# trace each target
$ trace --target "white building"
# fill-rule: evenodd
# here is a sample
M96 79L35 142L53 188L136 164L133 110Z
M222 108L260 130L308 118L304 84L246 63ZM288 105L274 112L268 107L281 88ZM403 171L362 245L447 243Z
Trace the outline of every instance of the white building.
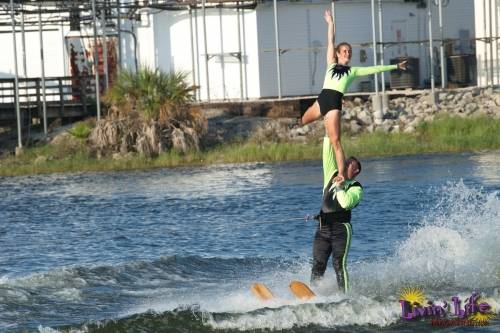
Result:
M278 95L278 85L273 1L265 1L250 9L240 10L232 8L207 8L205 17L206 35L206 45L202 10L162 11L155 9L140 9L136 14L140 21L124 20L122 29L131 32L122 34L123 66L131 69L135 68L136 54L138 64L168 70L185 71L192 82L200 87L199 93L202 100L211 100L273 97ZM281 88L282 96L316 95L322 88L326 65L325 45L326 41L326 27L323 17L324 10L331 7L331 2L316 0L303 1L281 1L277 3L280 56ZM383 0L383 32L384 42L401 42L385 46L384 61L387 65L391 59L402 56L414 57L419 60L419 83L424 86L430 78L429 47L425 41L429 38L427 8L419 8L418 3L401 0ZM335 2L335 17L337 33L337 42L346 41L353 45L352 65L373 65L371 5L370 0L345 0ZM47 76L62 76L71 74L68 41L81 38L83 47L92 44L90 25L84 26L80 33L70 32L69 25L56 24L46 25L44 33L45 71ZM478 28L478 23L474 21L474 2L467 0L443 0L444 38L456 40L451 49L454 54L474 53L474 44L470 42ZM41 75L38 34L35 28L26 33L26 74L23 69L21 33L17 34L19 72L21 76L35 77ZM14 69L12 38L9 27L4 26L0 39L4 49L0 54L0 77L13 77ZM434 60L436 78L439 78L439 30L437 5L432 4L432 25L435 55ZM351 92L368 88L373 89L373 76L353 82ZM385 81L389 85L389 75L385 75ZM133 36L137 37L136 49ZM476 6L482 0L476 0Z
M476 37L477 81L478 86L486 86L491 84L500 85L500 64L499 39L500 2L493 0L475 0L475 25Z
M272 1L259 4L254 10L245 10L240 20L240 30L243 58L243 72L240 77L238 59L229 54L239 52L237 11L233 10L210 9L206 11L207 53L213 56L208 62L210 99L228 99L244 97L253 98L273 97L278 95L277 65L273 5ZM277 5L279 34L279 46L282 51L280 62L282 96L316 95L322 88L326 65L326 27L323 17L324 10L331 7L331 3L322 1L300 2L280 1ZM152 22L155 37L145 28L136 28L148 43L150 55L146 56L144 47L140 46L142 61L165 70L182 70L195 73L196 84L200 85L201 99L207 99L206 74L202 16L199 10L197 30L193 30L193 35L198 41L198 49L192 50L189 44L190 21L188 12L165 12L154 16ZM335 1L335 17L338 42L347 41L354 45L352 65L373 65L371 10L370 1L366 0ZM397 42L422 41L428 39L428 16L426 8L418 8L417 4L396 0L390 1L384 0L383 5L383 34L385 42ZM474 4L468 0L454 0L446 3L443 9L444 38L459 40L453 45L454 53L473 53L473 43L469 42L474 35ZM423 86L430 79L429 49L427 43L386 46L384 60L387 65L392 58L403 56L419 58L420 82ZM432 5L432 15L433 39L440 39L437 6ZM436 74L439 75L439 59L438 55L439 43L434 42ZM360 91L359 83L373 78L358 79L352 86L350 91ZM195 58L194 72L191 57L192 52ZM389 84L389 75L385 75L385 80ZM366 58L362 60L360 54L365 54Z

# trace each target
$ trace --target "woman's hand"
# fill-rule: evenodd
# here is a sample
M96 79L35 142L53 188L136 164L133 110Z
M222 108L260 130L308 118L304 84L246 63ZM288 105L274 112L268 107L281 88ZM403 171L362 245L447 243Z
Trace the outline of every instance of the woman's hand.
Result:
M408 60L405 60L397 64L398 69L405 70L407 69L407 66Z
M324 18L327 24L333 24L333 19L332 14L330 10L325 10L324 14Z
M327 35L328 33L327 48L326 56L327 58L327 64L329 65L335 62L336 62L335 55L335 25L333 21L332 13L331 11L327 9L324 13L324 18L327 24Z
M344 176L342 175L338 175L333 179L333 183L337 183L337 185L342 185L342 184L345 180Z

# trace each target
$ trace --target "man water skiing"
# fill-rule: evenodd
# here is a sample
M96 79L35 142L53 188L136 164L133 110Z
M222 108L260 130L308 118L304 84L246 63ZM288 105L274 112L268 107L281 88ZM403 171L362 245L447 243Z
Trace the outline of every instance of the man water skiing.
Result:
M316 232L313 247L313 264L311 278L311 282L313 286L323 277L329 257L333 253L333 266L336 273L338 286L342 292L346 292L349 286L346 263L352 232L350 221L351 217L351 209L357 206L363 196L363 189L361 184L354 179L361 171L361 164L356 158L350 157L345 161L346 180L341 183L335 182L338 172L335 156L328 135L323 139L323 170L324 174L323 199L320 214L315 217L319 220L319 226ZM292 293L299 299L306 300L316 297L314 293L307 285L299 281L292 281L289 286ZM253 283L250 288L254 295L265 302L274 297L271 291L263 283Z
M319 221L319 225L315 235L313 246L313 262L311 278L311 284L315 285L324 275L329 257L332 253L333 265L336 275L338 286L341 291L347 292L349 286L348 275L346 265L347 255L349 250L352 233L352 228L350 223L351 217L351 210L358 205L363 196L363 189L360 183L354 179L361 171L361 164L356 158L351 157L346 160L345 167L347 179L342 183L337 183L333 180L338 176L338 170L334 153L328 137L324 137L323 144L323 169L324 175L323 198L320 214L317 217Z

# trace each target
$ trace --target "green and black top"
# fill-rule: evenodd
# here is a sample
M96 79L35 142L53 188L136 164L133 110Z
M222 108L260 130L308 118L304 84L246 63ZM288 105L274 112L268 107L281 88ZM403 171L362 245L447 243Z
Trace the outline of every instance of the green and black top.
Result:
M392 70L397 69L397 65L385 65L362 67L353 67L342 65L335 63L333 63L328 66L325 76L323 87L323 89L328 89L337 91L344 94L354 79L358 77Z
M338 174L338 170L333 150L328 137L324 137L323 144L323 170L324 174L323 199L320 216L324 222L350 222L351 214L351 209L355 208L363 198L363 189L360 183L355 180L347 180L340 186L334 186L333 182L333 178Z

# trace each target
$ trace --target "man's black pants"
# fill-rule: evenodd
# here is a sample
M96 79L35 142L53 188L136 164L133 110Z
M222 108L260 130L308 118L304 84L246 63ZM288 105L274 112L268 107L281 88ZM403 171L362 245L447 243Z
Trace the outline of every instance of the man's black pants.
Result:
M333 253L332 257L333 261L333 267L335 271L339 289L344 292L348 291L349 284L348 275L346 267L346 262L351 240L352 232L352 228L350 223L343 223L339 222L327 223L322 222L317 230L315 236L313 246L313 264L311 278L311 284L315 284L318 280L322 278L326 270L329 257Z

